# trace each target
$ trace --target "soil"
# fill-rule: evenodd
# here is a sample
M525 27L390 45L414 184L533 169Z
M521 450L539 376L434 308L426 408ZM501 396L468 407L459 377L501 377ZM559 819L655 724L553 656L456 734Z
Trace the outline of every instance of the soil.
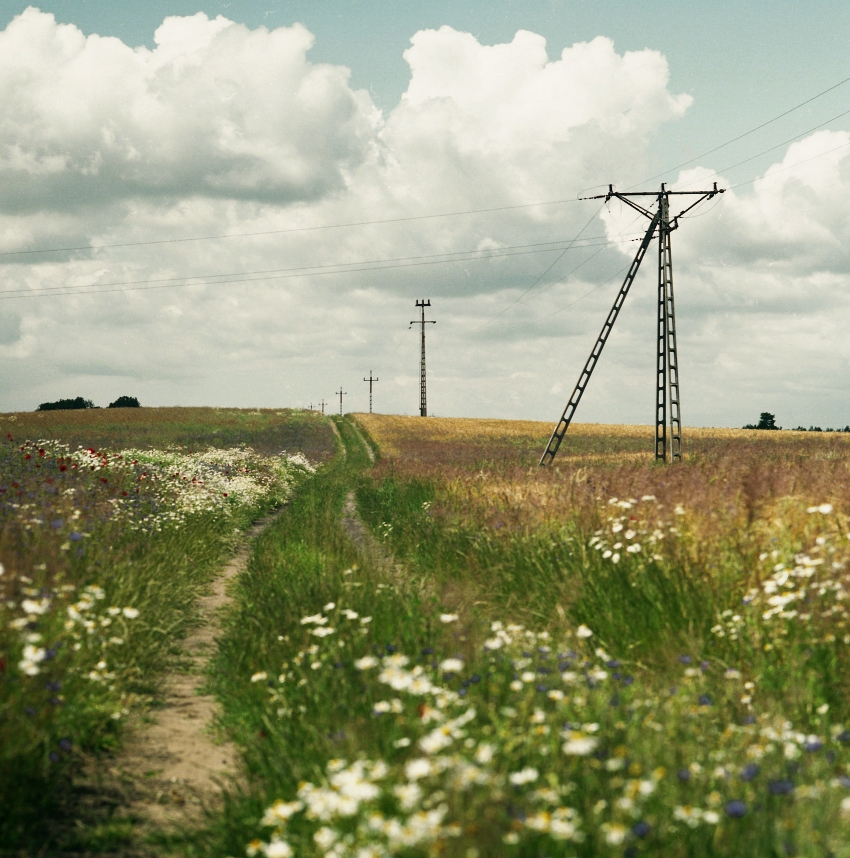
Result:
M242 774L238 750L215 726L218 706L213 696L204 692L206 665L215 652L215 641L221 630L221 615L231 600L228 586L246 567L250 552L250 544L281 511L276 511L253 525L241 547L212 585L210 594L200 599L198 605L199 626L182 642L181 670L168 675L163 686L160 705L150 710L146 719L138 722L128 730L121 750L109 763L108 771L99 773L100 787L122 795L120 816L138 821L137 836L154 831L163 833L200 824L205 813L220 806L222 787L239 782Z
M386 551L374 538L365 526L358 513L354 491L348 491L343 508L341 521L343 528L350 539L365 556L380 567L387 568L393 565L392 557Z

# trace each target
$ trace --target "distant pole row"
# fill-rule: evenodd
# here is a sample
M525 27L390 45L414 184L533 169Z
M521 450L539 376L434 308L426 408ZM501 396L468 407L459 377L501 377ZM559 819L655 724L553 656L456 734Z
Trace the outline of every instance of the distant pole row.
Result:
M436 320L426 320L425 315L425 308L431 306L430 300L421 299L416 301L415 306L421 310L421 318L410 322L410 326L419 325L421 329L420 370L420 416L427 417L426 372L426 359L425 328L426 324L436 324ZM370 368L369 377L364 377L363 381L369 383L369 413L373 413L373 385L379 381L378 377L373 376L373 372ZM339 415L343 416L343 396L348 395L341 385L339 390L335 392L335 396L339 396ZM321 414L324 414L326 402L322 398L321 403ZM309 407L311 411L315 410L312 400Z

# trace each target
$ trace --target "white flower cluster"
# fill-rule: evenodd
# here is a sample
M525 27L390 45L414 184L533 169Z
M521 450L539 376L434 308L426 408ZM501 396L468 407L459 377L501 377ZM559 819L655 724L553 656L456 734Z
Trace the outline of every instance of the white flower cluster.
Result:
M536 788L541 775L534 765L506 771L501 739L485 738L476 708L465 703L463 690L455 691L440 682L465 671L465 659L455 655L427 665L413 664L407 654L393 653L380 656L368 654L352 659L354 669L371 677L377 689L383 685L402 696L379 700L372 705L375 718L391 713L403 717L412 707L416 717L393 722L408 725L413 735L394 739L395 749L410 748L410 756L391 764L382 760L332 761L327 765L325 782L300 784L296 801L274 803L266 812L263 823L274 829L270 839L252 841L247 848L247 855L279 856L296 854L286 830L291 816L298 814L321 825L314 830L314 842L328 858L361 858L365 855L388 856L412 847L444 848L447 840L463 833L447 797L479 788L492 801L520 789L528 801L546 804L521 821L527 831L548 834L554 841L584 840L579 812L564 803L563 792L550 786ZM551 677L561 681L566 692L552 687L545 696L557 706L550 714L537 707L529 718L528 735L548 747L552 718L559 719L557 707L571 703L584 706L584 684L599 685L610 677L604 665L611 657L599 647L594 660L569 652L556 659L549 646L549 634L536 633L519 625L493 622L486 648L492 659L508 657L508 663L521 676L514 691L539 682L521 648L530 646L562 668ZM332 647L328 638L321 638L284 665L279 681L290 688L300 688L314 672L338 657L339 647L334 645L324 661L321 647ZM560 730L560 749L566 759L584 758L599 749L598 722L568 724ZM329 602L320 612L302 617L301 624L313 631L329 628L344 617L352 622L339 630L357 631L358 613ZM586 641L594 635L590 629L581 625L575 638ZM510 723L519 713L510 707L504 707L502 717ZM268 689L272 700L283 698L277 687ZM651 789L635 787L637 796L650 795ZM278 710L279 716L292 714L290 709ZM309 670L300 680L296 669ZM265 670L250 678L266 678Z
M101 479L113 481L127 487L126 496L112 498L113 517L125 520L128 528L161 530L165 525L179 525L192 515L216 511L228 512L236 505L254 505L273 494L283 501L289 496L297 472L314 472L315 468L302 454L271 456L262 456L247 447L224 449L211 448L202 452L186 452L172 449L162 450L127 449L117 453L99 452L90 448L71 451L69 446L50 441L39 441L35 446L52 458L61 459L64 466L101 475ZM135 505L139 495L135 489L143 490L144 499L155 501L156 509L143 512Z
M746 624L755 622L762 634L771 639L764 644L769 650L794 629L802 630L815 639L822 637L824 642L831 643L836 639L835 630L845 630L844 643L850 643L850 617L847 606L850 588L846 573L846 564L832 540L826 536L819 536L810 551L799 553L784 561L780 550L760 554L760 562L768 567L759 586L751 588L743 599L744 607L736 613L729 609L721 613L712 631L717 636L737 640L743 636ZM776 619L787 621L781 624L772 623Z
M589 546L599 551L604 559L610 559L612 563L619 563L623 553L638 554L645 550L647 546L654 546L665 538L665 528L674 533L678 531L676 527L666 525L656 516L660 507L654 495L644 495L639 499L620 500L612 497L607 504L622 512L608 516L606 527L597 531L589 541ZM683 514L684 510L677 506L676 513ZM661 560L659 555L653 554L653 559ZM649 520L654 515L654 521Z
M19 633L22 647L18 668L26 676L38 676L47 662L57 655L45 645L44 630L34 631L55 618L50 611L62 611L63 603L65 617L60 630L57 622L55 632L69 637L74 651L97 648L99 654L97 668L88 674L90 678L98 680L115 678L106 672L106 663L100 654L108 647L124 644L124 622L139 617L139 611L133 607L101 606L106 594L102 588L92 584L81 589L74 603L67 604L77 592L72 585L62 585L50 597L33 588L26 588L18 609L20 614L10 621L9 627ZM120 634L116 634L115 624L121 625ZM13 613L17 613L12 602Z

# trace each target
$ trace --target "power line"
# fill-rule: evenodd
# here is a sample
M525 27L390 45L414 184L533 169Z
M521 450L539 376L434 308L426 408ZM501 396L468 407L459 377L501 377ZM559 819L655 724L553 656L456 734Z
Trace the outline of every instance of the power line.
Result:
M92 294L204 285L228 285L277 279L290 279L294 277L352 273L457 262L464 262L559 251L564 240L481 250L480 249L419 256L357 261L349 263L330 263L326 265L202 275L188 275L180 277L74 285L61 285L35 290L13 289L0 291L0 300L22 297L59 297L69 295ZM578 249L586 247L604 247L614 242L601 236L587 237L587 243L578 245ZM604 240L590 244L591 238ZM102 287L136 287L132 288L106 288Z
M302 227L298 227L247 233L236 233L134 242L57 248L50 248L0 252L0 257L46 253L53 253L160 245L235 238L257 237L290 233L304 232L393 223L505 211L577 202L577 199L566 199L462 211L355 222L351 222Z
M813 96L753 128L705 152L678 165L644 180L633 186L629 190L678 170L728 146L768 126L801 108L809 104L850 81L850 77L844 79Z
M847 110L823 122L766 149L754 155L730 165L711 172L706 176L700 177L697 181L704 181L712 176L717 176L725 172L736 168L772 151L795 141L804 136L813 132L838 119L850 114L850 110ZM679 188L686 183L677 183L673 188Z
M581 235L594 219L602 208L601 204L595 213L594 212L579 232L561 252L558 256L532 284L519 296L499 313L495 316L487 320L478 327L473 333L485 327L503 315L514 306L521 301L523 297L533 290L554 267L559 262L566 252L574 246L576 242L580 239Z
M760 179L768 178L778 173L786 171L824 156L836 151L846 148L850 145L850 141L841 145L825 151L813 156L775 170L762 176L757 176L749 180L729 186L733 189L751 184Z

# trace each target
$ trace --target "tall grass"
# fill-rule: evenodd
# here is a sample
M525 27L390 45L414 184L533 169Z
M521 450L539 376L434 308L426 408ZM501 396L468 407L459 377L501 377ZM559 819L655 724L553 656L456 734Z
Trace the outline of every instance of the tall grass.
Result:
M0 847L39 850L53 848L65 835L61 815L77 813L73 779L90 755L113 751L120 741L122 725L132 710L143 709L156 693L162 673L173 661L180 639L195 620L194 604L252 519L285 499L304 468L285 459L257 457L243 448L189 455L175 451L75 451L53 441L17 442L10 435L0 451L0 689Z
M182 846L192 854L265 856L575 855L754 856L847 854L850 770L843 602L847 521L826 503L784 496L774 466L716 468L724 445L713 447L714 463L675 472L605 457L541 479L507 461L489 465L475 452L487 444L462 439L454 462L450 432L405 456L403 444L368 472L362 442L340 421L347 456L304 485L287 514L264 535L242 580L211 682L225 703L225 721L243 749L250 777L247 790L233 793L225 814ZM339 527L342 502L353 486L370 529L396 562L372 569ZM656 486L655 497L607 496L599 486ZM695 509L679 492L690 484L700 499L717 492L725 504ZM744 473L737 492L711 478L733 478Z

